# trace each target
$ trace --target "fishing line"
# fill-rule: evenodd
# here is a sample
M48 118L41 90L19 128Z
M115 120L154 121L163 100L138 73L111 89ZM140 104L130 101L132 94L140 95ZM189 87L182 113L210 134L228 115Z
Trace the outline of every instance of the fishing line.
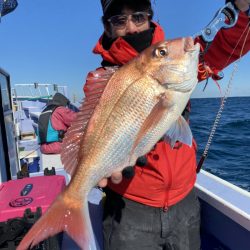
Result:
M249 29L250 22L250 20L247 24L247 25L234 48L227 61L225 65L226 66L233 54L235 50L246 31L247 31L247 33L243 43L239 58L234 64L233 70L230 77L224 96L222 99L220 107L218 111L214 122L206 145L203 153L197 166L196 172L199 173L206 158L208 154L208 149L209 151L210 146L220 120L225 104L230 92L235 74L236 73L238 69L238 65L241 60L244 48L249 34L250 28Z
M241 59L242 53L243 53L243 49L245 46L246 40L248 36L250 27L249 28L250 22L249 20L248 22L238 41L231 53L223 68L225 68L226 67L234 52L237 47L238 47L239 43L241 40L243 36L247 29L248 29L245 39L243 43L243 45L240 53L240 57L236 62L240 59Z

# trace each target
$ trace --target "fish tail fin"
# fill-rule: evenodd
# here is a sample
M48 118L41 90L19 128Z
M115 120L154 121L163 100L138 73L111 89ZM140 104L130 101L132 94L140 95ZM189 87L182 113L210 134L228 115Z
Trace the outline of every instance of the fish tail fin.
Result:
M89 216L88 206L88 202L76 197L70 197L65 192L60 195L46 212L33 226L28 232L22 240L16 250L23 250L31 248L38 244L40 242L60 232L64 231L78 244L81 249L95 250L96 248L93 232Z

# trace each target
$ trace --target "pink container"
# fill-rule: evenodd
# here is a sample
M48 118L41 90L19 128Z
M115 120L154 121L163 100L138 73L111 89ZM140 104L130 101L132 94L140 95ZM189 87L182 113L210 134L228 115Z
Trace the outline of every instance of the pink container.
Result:
M16 180L12 180L1 184L0 187L0 222L5 221L11 218L19 217L23 217L24 209L30 208L32 212L35 212L37 207L42 207L42 213L44 213L59 193L63 190L66 185L65 177L61 175L54 175L52 176L42 176L26 178Z

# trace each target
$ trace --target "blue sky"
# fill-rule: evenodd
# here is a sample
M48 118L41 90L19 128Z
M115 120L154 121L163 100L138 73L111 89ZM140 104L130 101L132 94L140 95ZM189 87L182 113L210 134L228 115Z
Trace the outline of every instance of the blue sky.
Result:
M19 0L19 5L16 10L8 15L3 17L0 26L0 67L6 70L11 76L12 85L23 83L33 83L35 82L68 85L70 95L75 94L79 99L83 96L82 87L85 81L86 74L100 65L101 59L99 56L92 54L92 49L97 41L103 30L101 19L102 12L99 0ZM172 1L160 0L152 0L155 13L154 19L159 21L164 28L167 38L172 38L191 35L195 34L208 24L220 7L224 5L224 1L220 0L213 0L205 1L195 0L191 1L179 0ZM233 85L230 96L250 96L250 75L249 68L250 56L249 53L240 61L239 68L233 81ZM194 92L193 97L213 97L220 96L220 92L214 83L211 80L205 92L202 91L204 84L200 84ZM231 66L224 70L225 78L219 82L223 90L227 87L233 67Z

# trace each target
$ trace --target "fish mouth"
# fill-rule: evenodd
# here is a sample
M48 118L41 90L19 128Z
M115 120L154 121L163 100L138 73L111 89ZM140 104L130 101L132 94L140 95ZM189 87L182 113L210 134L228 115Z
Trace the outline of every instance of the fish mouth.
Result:
M195 45L194 40L192 37L187 37L186 39L185 37L184 46L184 51L187 52L198 52L200 51L200 47L199 43L196 43Z
M163 84L165 88L180 92L185 92L183 93L189 92L194 89L194 88L198 82L198 65L199 59L200 47L199 43L194 44L194 40L191 38L189 38L185 40L184 51L186 52L189 59L185 63L181 69L179 65L170 65L168 66L168 70L170 70L175 77L173 77L172 81L168 81L164 84Z

